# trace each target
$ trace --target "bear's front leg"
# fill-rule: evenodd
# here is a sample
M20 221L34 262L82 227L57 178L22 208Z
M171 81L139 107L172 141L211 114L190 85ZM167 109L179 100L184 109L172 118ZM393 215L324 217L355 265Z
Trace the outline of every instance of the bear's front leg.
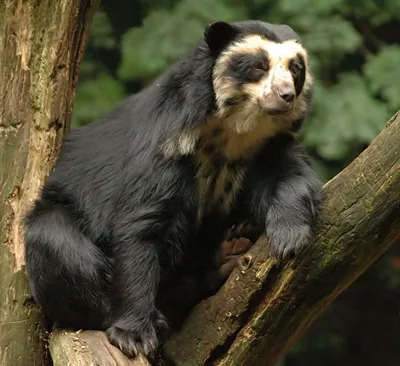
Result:
M320 210L322 199L322 185L315 173L312 169L308 158L299 143L290 135L282 135L271 140L250 168L244 191L244 201L251 215L259 225L263 225L271 247L272 254L279 259L284 259L293 253L297 253L309 243L312 233L312 228Z
M106 331L110 342L119 348L127 357L133 357L139 354L149 355L153 353L159 345L160 331L167 327L166 319L160 311L156 308L155 303L161 271L154 243L141 241L137 239L131 243L117 246L114 252L114 261L115 265L111 288L111 296L112 312L110 325Z

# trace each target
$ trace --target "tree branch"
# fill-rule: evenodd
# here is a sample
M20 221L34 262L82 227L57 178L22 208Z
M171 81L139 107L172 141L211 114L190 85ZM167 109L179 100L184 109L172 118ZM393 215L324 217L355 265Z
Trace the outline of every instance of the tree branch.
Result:
M235 270L217 295L204 301L194 309L183 330L166 344L167 353L179 365L260 365L273 366L293 343L334 299L378 259L391 245L400 240L400 116L399 111L366 150L345 169L324 186L325 208L316 229L315 243L308 252L287 262L280 263L269 258L267 240L262 237L247 255L252 259Z
M279 262L269 258L267 239L261 238L242 259L228 280L216 295L204 301L195 308L181 332L168 341L165 347L167 355L178 365L186 366L211 365L267 365L274 365L293 343L334 299L378 259L391 245L400 240L400 152L398 147L400 139L400 116L398 112L386 125L380 134L361 155L339 174L325 185L325 208L316 229L315 242L307 252L289 261ZM53 358L58 351L69 355L74 353L71 344L65 341L65 337L71 337L74 333L63 332L50 340L50 347ZM102 337L104 352L110 347L102 332L98 332L92 337ZM127 358L113 364L122 366L127 365ZM55 366L63 365L55 360Z
M89 366L87 365L108 366L150 366L150 363L143 357L139 357L133 360L128 359L115 347L109 343L104 332L96 331L69 332L58 330L51 334L50 339L50 351L52 356L52 360L55 366L60 365Z

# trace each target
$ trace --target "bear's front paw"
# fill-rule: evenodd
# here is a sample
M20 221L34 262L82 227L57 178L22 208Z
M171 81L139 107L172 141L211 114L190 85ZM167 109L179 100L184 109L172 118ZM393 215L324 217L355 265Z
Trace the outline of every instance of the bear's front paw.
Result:
M301 225L291 225L287 224L273 225L267 225L266 231L267 239L268 237L272 255L279 259L285 259L294 254L296 254L306 246L307 246L311 239L312 235L312 231L310 226L305 224Z
M159 336L159 331L167 328L167 323L164 316L160 312L156 311L150 319L146 320L129 322L125 321L123 322L124 326L113 325L106 330L108 338L112 344L120 349L127 357L132 358L140 354L146 355L152 355L157 349L160 343ZM131 327L127 328L125 327L131 322Z

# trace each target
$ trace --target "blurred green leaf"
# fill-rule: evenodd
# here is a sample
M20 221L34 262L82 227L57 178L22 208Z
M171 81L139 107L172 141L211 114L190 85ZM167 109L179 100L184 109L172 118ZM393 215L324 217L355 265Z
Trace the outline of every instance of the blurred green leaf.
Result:
M400 57L400 45L391 45L386 47L376 55L370 57L368 61L364 66L364 71L373 92L379 94L387 101L392 113L396 112L400 107L400 73L399 69Z
M279 7L285 15L296 15L300 18L298 15L300 11L303 15L305 13L312 14L325 15L330 14L333 10L340 9L344 0L327 0L323 1L319 0L295 0L297 1L289 0L280 0L279 3Z
M325 183L326 182L330 179L336 174L338 173L337 170L328 165L322 160L313 158L314 159L311 159L312 166L321 181Z
M314 24L307 32L303 34L303 40L310 53L315 57L319 59L319 62L332 66L338 63L345 55L355 51L362 44L362 37L355 29L351 23L338 16L332 16L328 19L321 19Z
M103 71L97 74L95 79L87 79L80 83L77 89L76 96L76 101L74 105L74 115L72 124L74 126L86 124L97 118L105 113L113 107L125 96L125 92L124 88L117 80L113 79L110 75Z
M116 42L112 27L109 20L107 13L104 11L97 11L94 16L91 28L91 45L96 48L100 48L111 49L116 46Z
M360 75L353 73L346 73L339 76L339 83L328 89L319 85L316 90L316 106L311 119L305 127L304 134L304 140L307 145L316 149L319 154L324 158L330 160L336 160L345 159L348 155L353 153L355 147L370 143L382 129L388 116L386 106L382 103L376 100L370 95L365 81Z
M159 74L173 62L183 55L200 40L204 32L205 25L215 20L222 19L228 21L240 19L246 13L243 6L234 7L222 2L217 2L213 0L204 0L200 2L196 0L183 0L172 10L161 9L152 11L144 21L142 27L130 29L123 37L121 46L122 60L119 71L119 76L123 79L128 80L136 77L151 78Z
M400 2L397 0L363 0L361 1L351 1L343 2L342 13L346 15L349 15L354 18L363 19L367 20L371 24L377 26L381 25L392 20L398 20L400 17Z

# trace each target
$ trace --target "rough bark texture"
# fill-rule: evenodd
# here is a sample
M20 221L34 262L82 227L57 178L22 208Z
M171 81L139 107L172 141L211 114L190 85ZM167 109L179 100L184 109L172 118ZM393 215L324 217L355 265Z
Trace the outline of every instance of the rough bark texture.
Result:
M43 340L45 336L40 327L38 310L31 300L24 271L23 234L21 230L20 220L29 205L36 196L57 155L62 136L69 126L78 73L78 66L82 56L88 26L99 0L1 0L0 5L0 336L0 365L43 366L47 355Z
M216 295L204 301L195 308L181 332L170 340L165 347L168 354L179 366L222 365L270 366L275 364L294 342L330 303L392 245L400 240L400 114L398 113L386 125L382 132L358 158L324 187L326 201L323 214L317 226L314 244L306 253L283 264L269 258L267 239L261 238L243 258L228 280ZM67 361L75 360L80 351L73 348L69 340L75 333L58 333L50 343L53 350L56 346ZM98 340L96 353L100 352L107 357L110 347L102 332L90 333ZM120 358L111 365L125 366L129 360ZM146 366L146 360L138 360L138 366ZM58 362L54 366L60 366L67 363ZM91 365L88 361L78 365Z
M104 332L96 331L71 332L59 331L57 330L51 334L50 341L50 350L54 366L62 366L66 365L81 366L95 365L98 366L150 366L150 364L144 357L139 357L133 360L128 359L115 347L109 343Z

